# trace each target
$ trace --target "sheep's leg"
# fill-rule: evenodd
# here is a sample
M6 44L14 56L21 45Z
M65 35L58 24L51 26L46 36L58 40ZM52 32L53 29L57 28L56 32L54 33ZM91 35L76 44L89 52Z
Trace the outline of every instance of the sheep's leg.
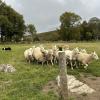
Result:
M70 61L71 68L73 71L73 66L72 61Z
M54 57L54 62L56 65L56 59Z
M4 71L7 72L8 70L8 68L5 68Z
M42 62L42 67L44 64L44 62Z
M76 68L78 69L79 68L76 64Z
M88 65L89 64L85 64L84 68L87 69Z
M57 64L57 58L55 56L54 61L54 63Z
M31 62L31 60L29 60L29 65Z
M28 60L29 65L30 64L30 60Z
M26 59L27 63L29 63L29 61L30 60Z
M80 63L79 61L78 66L81 66L81 62Z
M68 65L68 62L66 62L66 65Z
M68 61L66 59L66 67L68 65Z
M77 61L75 61L75 67L78 69Z
M52 59L51 61L52 67L54 65Z
M47 62L47 67L48 65L48 60Z
M38 61L35 62L38 64Z
M57 63L57 58L55 59L56 61L56 65Z
M72 65L76 67L77 63L76 60L73 60L73 62L74 64Z
M57 61L55 57L54 59L54 63L57 64Z

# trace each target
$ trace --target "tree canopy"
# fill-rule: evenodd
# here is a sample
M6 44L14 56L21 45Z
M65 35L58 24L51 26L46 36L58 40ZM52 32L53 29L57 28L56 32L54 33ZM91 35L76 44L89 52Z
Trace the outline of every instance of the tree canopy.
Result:
M66 39L67 41L74 40L95 40L93 39L97 40L100 39L100 19L96 17L90 18L91 19L87 22L88 21L82 21L80 16L74 13L70 12L67 12L63 13L60 17L60 23L61 21L60 29L58 31L61 38L61 39L65 41Z
M60 33L62 40L67 40L68 41L73 39L78 40L80 36L80 30L79 32L81 17L80 16L74 13L68 12L63 13L60 17L60 20L61 24L59 33Z
M36 33L37 33L35 26L33 24L29 24L28 26L27 24L27 31L31 34L32 38L32 41L38 41L39 39Z
M20 41L20 40L22 37L24 33L25 29L25 25L24 20L22 15L17 12L12 8L4 3L0 0L0 5L1 3L0 8L0 28L1 32L0 30L1 37L1 41L12 41L12 40L16 41Z

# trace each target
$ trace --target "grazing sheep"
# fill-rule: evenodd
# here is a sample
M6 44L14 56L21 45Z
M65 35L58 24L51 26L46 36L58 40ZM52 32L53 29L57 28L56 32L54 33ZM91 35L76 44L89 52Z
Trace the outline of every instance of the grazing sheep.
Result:
M76 57L77 58L77 62L78 61L84 65L85 65L84 68L87 69L88 64L94 59L98 60L99 58L97 54L95 53L97 52L90 53L92 54L83 53L79 52L81 53L78 53Z

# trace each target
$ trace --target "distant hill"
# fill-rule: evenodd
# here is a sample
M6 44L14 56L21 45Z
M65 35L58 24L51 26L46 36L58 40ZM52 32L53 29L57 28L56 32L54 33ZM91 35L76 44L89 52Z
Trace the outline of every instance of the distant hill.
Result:
M50 31L48 32L38 33L38 38L39 36L40 41L57 41L59 39L59 35L57 31Z

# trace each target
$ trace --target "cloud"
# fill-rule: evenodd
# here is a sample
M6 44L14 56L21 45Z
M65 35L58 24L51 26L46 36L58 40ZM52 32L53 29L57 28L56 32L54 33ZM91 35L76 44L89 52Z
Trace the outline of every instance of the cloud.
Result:
M100 15L99 11L100 7L100 0L90 0L92 1L88 0L5 0L8 5L10 5L16 10L22 14L23 14L24 18L26 22L27 23L31 23L35 25L38 32L46 31L50 31L50 30L55 28L55 30L57 26L58 27L60 23L59 20L60 15L66 11L68 11L75 12L75 13L80 15L82 18L87 20L92 17L95 16L99 17Z
M57 0L58 2L59 3L65 5L65 2L67 1L63 0Z

